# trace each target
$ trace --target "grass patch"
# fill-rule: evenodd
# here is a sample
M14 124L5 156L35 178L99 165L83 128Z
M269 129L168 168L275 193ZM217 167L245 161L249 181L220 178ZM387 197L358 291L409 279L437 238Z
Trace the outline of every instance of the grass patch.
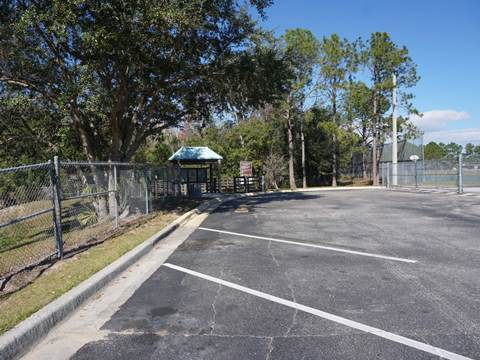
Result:
M56 244L54 236L53 220L52 213L48 213L23 221L0 230L0 276L16 270L46 257L51 254L55 253ZM96 215L91 200L82 199L78 200L67 200L62 202L62 230L65 250L76 245L85 243L95 235L112 229L112 220L108 218L100 222ZM7 222L17 217L25 216L52 206L51 202L45 201L38 201L12 207L11 209L7 208L3 215L4 219L0 216L0 222Z
M55 253L56 249L56 243L54 233L52 213L48 213L14 224L5 228L0 229L0 277L28 266ZM94 210L92 199L62 200L62 229L64 245L64 252L97 239L107 237L113 232L113 220L110 216L100 220ZM14 206L0 210L0 223L6 223L16 218L46 209L52 206L51 202L42 200ZM179 204L178 199L167 201L162 200L155 200L152 204L152 209L175 210L177 206L187 206L192 205L193 201L182 200ZM120 225L135 221L141 216L133 212L128 216L119 220Z
M179 212L164 212L153 215L149 221L119 236L107 241L73 257L59 262L30 284L24 288L0 299L0 334L10 329L23 320L80 283L108 265L133 248L153 235L179 216ZM180 212L184 212L193 206L189 206Z

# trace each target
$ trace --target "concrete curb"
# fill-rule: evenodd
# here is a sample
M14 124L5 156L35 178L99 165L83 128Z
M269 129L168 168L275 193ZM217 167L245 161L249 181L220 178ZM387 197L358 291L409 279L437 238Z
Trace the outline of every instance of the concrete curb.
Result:
M170 234L193 216L205 212L211 212L222 203L233 198L213 198L179 217L160 231L122 256L109 265L47 305L4 334L0 338L0 359L9 360L18 358L26 353L32 346L38 342L57 324L68 316L90 297L106 285L118 275L145 255L154 247L156 243Z

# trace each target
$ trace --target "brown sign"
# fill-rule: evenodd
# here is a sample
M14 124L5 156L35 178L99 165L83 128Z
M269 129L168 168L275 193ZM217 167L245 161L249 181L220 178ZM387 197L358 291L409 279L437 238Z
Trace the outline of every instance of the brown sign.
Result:
M248 161L241 161L240 164L240 176L250 177L253 176L252 167L252 162Z

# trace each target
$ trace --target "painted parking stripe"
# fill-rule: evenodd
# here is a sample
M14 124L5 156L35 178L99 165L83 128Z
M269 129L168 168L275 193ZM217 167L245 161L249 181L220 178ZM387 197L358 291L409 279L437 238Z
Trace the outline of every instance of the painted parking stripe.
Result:
M345 318L323 311L291 301L240 285L188 269L183 267L168 263L164 263L163 266L203 279L222 285L229 288L244 292L257 297L308 313L358 330L375 335L379 337L423 351L450 360L473 360L473 359L444 350L440 348L389 332Z
M316 248L326 250L358 255L378 258L382 259L402 262L409 263L417 263L417 260L395 257L377 254L365 252L351 250L340 248L333 247L314 244L302 242L298 242L280 239L246 234L239 233L203 227L199 227L198 229L206 231L228 234L229 235L244 237L256 239L276 242L294 245Z

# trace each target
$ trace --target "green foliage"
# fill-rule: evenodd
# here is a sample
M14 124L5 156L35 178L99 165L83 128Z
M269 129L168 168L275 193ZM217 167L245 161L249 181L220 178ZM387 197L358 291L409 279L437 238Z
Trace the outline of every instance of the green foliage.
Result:
M424 156L426 160L440 159L446 156L447 154L444 144L441 143L439 144L435 142L429 142L424 148Z
M473 155L475 152L475 145L471 143L467 143L465 146L465 154L468 156Z
M463 146L453 142L447 144L441 143L443 142L437 143L433 141L424 146L424 155L426 160L441 159L448 156L451 157L455 157L459 155L463 150ZM474 144L468 143L465 147L465 156L473 156L480 155L480 145L475 146Z
M306 99L312 91L312 76L318 61L318 55L319 43L310 31L303 29L295 29L293 30L287 30L282 38L283 46L283 51L286 55L288 67L293 76L290 91L279 105L286 125L288 156L289 184L291 189L295 189L296 185L294 163L295 153L294 128L299 127L300 132L303 132L303 109ZM302 154L304 154L304 142L301 142ZM304 163L303 157L300 163ZM276 153L277 157L281 154Z
M307 149L309 150L308 163L309 184L314 185L323 185L330 184L333 173L332 152L336 151L338 155L337 164L340 173L350 173L349 167L352 159L352 153L358 150L360 140L358 135L349 127L339 126L332 122L329 110L315 106L306 113L305 129L307 142Z
M170 154L181 145L208 146L223 156L222 171L224 176L230 177L239 175L239 161L252 160L255 174L266 174L271 187L284 186L286 160L294 164L294 176L302 175L301 142L302 130L305 139L306 157L305 161L307 181L309 185L329 184L336 173L341 181L343 174L350 174L353 154L362 153L366 163L375 129L380 145L389 137L391 129L391 120L388 114L392 89L391 74L396 73L399 77L399 86L403 89L413 85L417 80L415 68L405 48L398 48L386 34L374 34L366 47L359 39L351 43L335 34L318 42L310 31L302 29L287 30L280 40L280 49L288 70L292 75L289 92L282 99L254 112L235 111L235 119L210 121L206 127L196 127L191 124L177 136L179 142L171 149ZM167 145L161 142L148 144L145 148L155 162L166 158ZM403 138L416 134L416 130L406 117L399 116L398 121L399 132ZM355 77L364 67L375 72L373 81L369 83L356 80ZM322 101L306 110L307 98L318 91ZM289 150L288 135L291 130L293 151ZM375 115L372 100L374 93L377 101ZM408 110L414 112L413 106Z
M50 0L46 1L9 1L0 8L0 65L0 98L14 98L27 95L49 113L47 117L67 121L70 137L88 160L100 159L129 160L148 138L183 122L209 119L213 114L234 108L242 112L275 100L288 88L288 72L281 57L251 16L256 12L263 16L270 0L253 0L245 2L226 0L207 2L202 0L182 1L139 1L135 0L113 1ZM59 141L52 135L47 138L56 145ZM48 120L42 123L48 129Z
M364 51L363 57L370 74L374 95L379 96L379 105L376 116L380 117L383 113L380 109L387 109L391 106L383 104L384 101L388 102L394 86L392 79L392 75L396 75L398 92L400 96L402 106L410 113L417 113L411 102L413 95L402 90L407 89L415 85L419 79L416 72L416 65L409 56L408 50L405 46L399 47L392 41L387 33L377 33L372 34Z
M350 41L334 34L318 41L311 31L299 28L288 30L279 40L261 29L255 17L263 18L271 0L167 1L108 0L104 1L50 0L42 1L5 2L0 9L0 165L45 160L57 154L65 158L91 160L137 161L163 164L180 145L206 145L224 156L223 173L229 176L238 175L240 160L252 160L255 173L270 172L273 184L283 176L284 159L288 158L290 186L295 185L295 175L306 173L310 184L317 184L346 170L354 152L377 154L371 149L374 138L377 150L390 135L392 121L387 113L391 105L392 75L396 75L401 103L407 114L397 120L403 137L415 134L416 130L409 121L408 114L416 112L408 89L418 81L415 66L406 47L397 46L387 33L374 32L365 44L360 40ZM459 151L449 144L445 148L446 154ZM468 147L468 153L475 153L476 147ZM312 96L318 100L312 108Z
M95 210L91 204L80 203L76 208L75 211L78 213L77 218L81 226L85 227L87 226L94 225L98 220L97 214Z
M463 146L455 143L454 142L450 142L449 144L443 146L445 150L447 155L455 156L459 155L462 151L463 150Z
M218 126L213 125L205 129L200 133L195 133L190 135L185 142L185 145L194 146L208 146L223 156L222 167L222 174L227 177L239 176L239 166L240 162L245 160L253 162L253 166L254 174L258 175L262 174L262 167L273 145L272 138L273 129L271 123L258 118L241 121L237 126L228 123Z
M416 66L410 57L408 50L405 46L401 47L397 46L391 39L389 34L381 32L375 32L371 36L366 45L362 44L361 60L367 69L371 84L370 86L372 103L371 108L371 117L369 123L372 141L373 185L379 185L379 176L378 167L380 158L379 153L391 129L389 117L385 115L385 111L390 108L390 101L392 92L395 87L392 76L396 75L396 89L400 99L400 104L408 114L417 113L412 103L413 95L405 91L416 84L419 79L416 72ZM403 124L405 128L415 132L413 125L409 123L407 119L404 119Z
M297 101L303 101L304 92L311 83L313 70L318 59L319 43L310 30L296 28L298 29L286 30L286 31L282 38L284 51L286 55L287 62L291 71L294 75L291 90L297 97L301 97Z
M180 141L173 132L165 132L160 135L149 139L148 138L144 145L142 145L135 155L134 158L134 162L141 163L147 163L159 165L164 165L168 163L168 159L180 146Z
M393 87L392 78L392 74L397 75L397 88L409 88L415 85L419 79L416 72L416 67L409 55L408 49L405 46L399 47L392 41L388 33L376 32L372 34L364 51L363 57L366 65L369 69L372 83L377 91L390 93Z
M345 113L347 103L345 93L352 81L353 72L357 69L357 52L354 44L345 39L341 39L336 33L328 37L324 37L320 47L319 70L319 89L329 114L330 123L321 125L324 129L331 137L330 153L332 157L332 167L331 171L332 179L332 185L336 187L339 173L339 157L341 145L341 137L345 138L342 123L351 120Z
M36 162L44 162L56 155L68 158L81 159L82 157L75 142L75 138L71 136L71 128L58 112L50 111L46 103L38 100L29 94L19 94L15 96L2 96L0 92L0 166L11 166Z
M333 34L329 37L324 37L320 47L319 66L319 81L320 89L326 99L327 98L330 106L334 106L342 101L342 92L345 90L358 66L358 56L355 43L351 43L346 39L341 39L337 34ZM333 113L338 109L332 109Z

